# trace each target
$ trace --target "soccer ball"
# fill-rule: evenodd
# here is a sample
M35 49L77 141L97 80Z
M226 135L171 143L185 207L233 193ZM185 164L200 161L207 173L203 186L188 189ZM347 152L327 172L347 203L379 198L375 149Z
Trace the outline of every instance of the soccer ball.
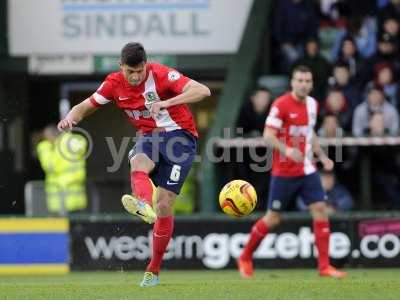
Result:
M253 211L256 205L257 201L257 195L255 190L253 186L249 183L243 180L233 180L225 185L222 189L219 195L219 203L221 208L223 212L231 216L240 217L248 215Z

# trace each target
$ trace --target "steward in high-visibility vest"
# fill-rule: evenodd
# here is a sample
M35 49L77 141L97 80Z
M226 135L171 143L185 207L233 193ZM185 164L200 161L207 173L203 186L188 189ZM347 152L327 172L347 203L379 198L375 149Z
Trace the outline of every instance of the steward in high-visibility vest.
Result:
M88 147L87 140L81 135L68 132L59 134L56 127L50 126L45 129L44 133L46 140L42 141L38 144L36 149L41 166L45 173L45 186L47 205L49 212L62 214L69 212L85 209L87 206L86 187L86 168L85 155Z

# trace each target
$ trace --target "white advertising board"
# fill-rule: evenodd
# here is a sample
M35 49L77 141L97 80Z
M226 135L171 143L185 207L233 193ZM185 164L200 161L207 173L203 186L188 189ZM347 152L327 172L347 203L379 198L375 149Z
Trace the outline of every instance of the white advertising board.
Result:
M237 51L252 4L254 0L242 0L238 1L226 0L8 0L8 21L9 51L12 56L25 56L35 54L47 55L70 54L94 54L98 55L118 53L124 44L131 41L138 41L142 43L150 54L182 54L233 53Z

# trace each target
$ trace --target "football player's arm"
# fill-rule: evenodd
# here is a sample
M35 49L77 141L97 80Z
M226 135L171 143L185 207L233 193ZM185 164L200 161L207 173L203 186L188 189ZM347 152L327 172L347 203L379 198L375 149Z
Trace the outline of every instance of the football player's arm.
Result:
M287 146L279 140L277 136L277 129L267 126L266 125L264 129L263 136L264 140L267 142L268 146L272 147L273 149L277 149L280 153L285 155Z
M278 150L281 154L297 162L299 162L303 161L303 156L301 152L296 148L286 146L277 136L278 129L269 126L265 126L264 132L263 133L263 137L267 143L267 144L273 148Z
M57 126L60 131L66 130L70 130L80 122L86 117L96 111L99 107L92 104L90 98L88 98L76 105L71 109L64 119L63 119L59 122Z
M206 86L194 80L189 80L185 85L182 90L182 93L166 101L169 105L169 106L173 106L175 105L193 103L198 102L211 95L211 93L210 89Z
M329 171L333 169L334 165L333 161L329 159L329 158L322 148L321 147L318 141L318 138L314 130L313 131L312 148L313 152L319 159L321 163L322 163L325 170Z
M164 101L157 102L152 105L151 112L155 115L157 115L161 109L169 108L169 107L182 104L187 104L194 103L198 102L211 95L210 89L206 86L194 80L190 80L183 86L182 93L174 97Z

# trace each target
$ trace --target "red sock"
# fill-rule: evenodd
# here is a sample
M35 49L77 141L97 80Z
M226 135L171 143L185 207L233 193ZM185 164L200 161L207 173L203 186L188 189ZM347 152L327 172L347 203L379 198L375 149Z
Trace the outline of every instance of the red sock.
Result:
M152 199L153 187L149 177L147 173L142 171L134 171L132 172L131 173L131 183L132 193L140 199L143 200L153 208Z
M268 228L263 219L264 218L260 218L253 226L250 235L250 237L240 257L241 259L248 260L252 258L254 252L268 232Z
M167 217L159 217L154 225L153 230L153 246L152 257L150 262L145 271L151 272L157 274L159 273L163 257L169 242L172 236L173 231L174 227L174 216L169 216Z
M329 221L325 220L315 220L313 223L314 232L315 238L315 243L318 250L318 269L321 270L329 266L329 248L330 228Z

